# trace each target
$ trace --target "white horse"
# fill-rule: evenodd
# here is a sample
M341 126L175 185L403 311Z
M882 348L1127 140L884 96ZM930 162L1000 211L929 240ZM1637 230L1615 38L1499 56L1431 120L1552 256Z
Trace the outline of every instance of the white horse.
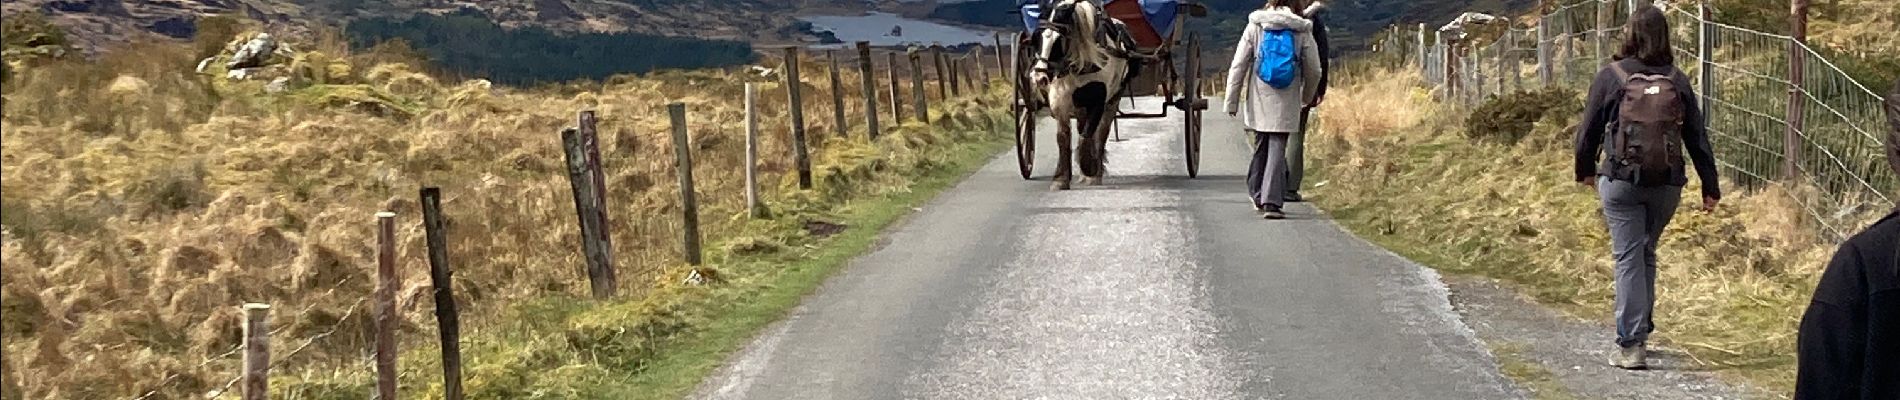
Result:
M1047 17L1041 30L1037 59L1030 72L1033 84L1041 88L1052 116L1057 122L1059 164L1052 185L1053 190L1070 190L1072 175L1072 150L1081 150L1081 155L1074 163L1082 165L1084 184L1099 185L1105 172L1106 139L1126 80L1132 75L1134 64L1127 58L1131 50L1125 25L1106 17L1100 7L1090 0L1053 0L1045 10ZM1071 147L1072 121L1078 124L1084 135L1080 144Z

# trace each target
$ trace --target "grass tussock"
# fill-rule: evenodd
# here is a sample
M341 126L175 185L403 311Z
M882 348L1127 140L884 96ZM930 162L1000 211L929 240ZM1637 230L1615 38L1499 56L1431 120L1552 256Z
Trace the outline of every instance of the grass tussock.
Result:
M1325 171L1316 199L1359 233L1417 258L1444 261L1433 267L1453 272L1494 276L1514 283L1532 297L1587 319L1607 320L1613 295L1609 241L1594 193L1572 181L1570 143L1576 116L1565 112L1509 113L1484 119L1431 101L1412 72L1376 70L1345 78L1321 116L1324 143L1311 151ZM1712 213L1693 210L1701 199L1692 182L1659 250L1657 336L1663 343L1686 349L1700 368L1733 371L1780 393L1792 387L1795 331L1819 273L1835 246L1823 237L1794 200L1814 195L1807 187L1772 186L1747 192L1729 185L1724 205ZM1503 120L1518 114L1535 115L1522 139L1490 140L1505 134L1467 138L1465 120ZM1513 95L1538 104L1500 107L1546 108L1548 93ZM1875 214L1857 218L1870 223Z
M239 303L272 303L274 390L290 398L362 398L368 386L369 296L373 286L375 212L397 211L402 323L406 395L439 397L439 367L433 366L434 323L416 193L423 186L443 187L448 243L462 309L471 398L598 398L641 370L676 341L711 320L719 302L741 302L779 276L776 267L806 261L820 242L803 228L867 198L906 193L923 177L941 173L998 139L1007 119L995 113L1007 94L1001 88L969 98L939 100L932 85L933 126L908 122L867 143L861 102L847 100L851 137L833 137L828 83L805 86L817 190L796 190L786 95L780 82L748 71L673 71L530 88L442 80L392 54L357 54L320 44L274 68L291 80L287 91L270 94L261 80L229 81L217 65L202 75L194 71L205 44L140 44L91 60L61 59L12 64L4 98L0 227L4 226L0 326L8 365L27 398L129 398L155 390L161 398L199 398L238 375ZM578 299L587 290L558 133L582 110L598 111L620 298L606 303ZM699 271L727 283L715 286L688 285L679 246L679 193L665 105L686 103L708 264ZM776 219L756 220L743 217L744 84L759 85L761 186ZM861 94L855 73L845 74L844 93Z

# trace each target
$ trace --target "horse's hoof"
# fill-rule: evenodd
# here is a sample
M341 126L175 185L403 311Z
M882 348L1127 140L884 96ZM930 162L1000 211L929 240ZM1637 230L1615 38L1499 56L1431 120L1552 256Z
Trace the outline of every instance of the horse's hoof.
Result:
M1063 179L1053 181L1050 188L1051 191L1065 191L1071 189L1071 184L1069 180Z
M1098 186L1102 184L1102 177L1084 177L1082 181L1084 185L1094 186Z

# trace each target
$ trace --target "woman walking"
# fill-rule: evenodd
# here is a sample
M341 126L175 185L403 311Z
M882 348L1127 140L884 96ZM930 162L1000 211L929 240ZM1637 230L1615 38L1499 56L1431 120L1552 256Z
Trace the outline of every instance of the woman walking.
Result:
M1247 180L1250 203L1268 219L1286 218L1282 208L1288 183L1286 151L1289 135L1301 129L1301 110L1315 101L1323 71L1318 49L1312 33L1313 23L1296 12L1303 7L1304 0L1270 0L1263 9L1252 12L1230 66L1226 86L1225 106L1229 115L1239 115L1245 127L1254 137L1254 149ZM1261 68L1264 64L1269 68L1264 75ZM1243 91L1247 102L1240 102Z
M1704 210L1714 208L1720 197L1716 164L1691 80L1674 65L1668 22L1657 7L1639 7L1628 20L1627 38L1614 57L1595 77L1576 138L1575 177L1579 183L1596 188L1611 238L1614 259L1616 342L1618 349L1610 357L1610 364L1625 369L1646 369L1646 342L1653 329L1652 315L1658 242L1664 229L1674 215L1687 179L1682 156L1685 149L1700 179Z

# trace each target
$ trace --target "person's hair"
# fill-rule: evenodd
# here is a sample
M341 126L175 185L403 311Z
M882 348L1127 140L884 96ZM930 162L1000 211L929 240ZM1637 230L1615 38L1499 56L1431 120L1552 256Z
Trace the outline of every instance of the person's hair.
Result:
M1886 114L1891 126L1886 137L1886 152L1889 163L1896 173L1900 173L1900 84L1896 84L1892 94L1889 94L1885 102Z
M1639 7L1629 18L1626 28L1626 38L1620 49L1614 56L1613 60L1636 59L1647 65L1658 66L1673 65L1675 60L1671 42L1670 30L1667 19L1659 8L1651 6Z

